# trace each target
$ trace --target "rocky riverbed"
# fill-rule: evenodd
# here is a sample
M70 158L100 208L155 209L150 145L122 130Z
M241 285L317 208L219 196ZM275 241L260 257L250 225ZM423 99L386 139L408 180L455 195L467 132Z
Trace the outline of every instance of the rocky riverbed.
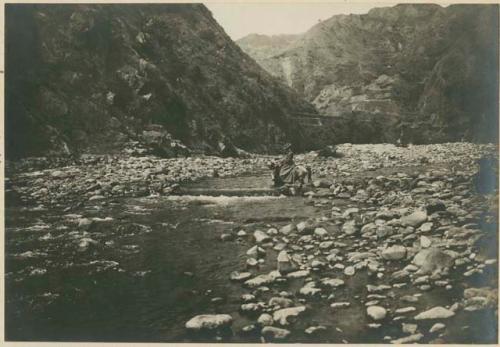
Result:
M246 159L223 159L212 157L161 159L152 157L90 156L81 158L79 164L49 164L41 158L6 165L6 243L7 337L34 339L100 340L189 341L388 342L396 343L427 342L494 342L497 338L497 198L497 190L479 195L474 184L478 169L477 160L486 155L496 156L495 146L454 143L401 148L390 145L340 145L337 157L325 158L314 152L298 155L296 161L313 167L313 183L301 197L265 196L174 196L178 186L205 188L270 188L266 164L273 157L258 156Z

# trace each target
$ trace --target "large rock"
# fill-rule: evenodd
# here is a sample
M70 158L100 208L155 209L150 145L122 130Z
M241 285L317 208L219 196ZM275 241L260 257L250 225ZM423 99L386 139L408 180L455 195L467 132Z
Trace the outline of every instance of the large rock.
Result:
M391 340L391 344L398 344L396 345L403 344L412 344L417 342L421 340L424 336L423 334L419 333L415 334L414 334L404 337L395 340Z
M289 336L291 332L288 330L270 326L267 326L262 329L261 333L263 337L267 340L272 340L270 341L277 340L281 340L285 339Z
M253 275L249 272L244 272L234 271L230 273L230 280L235 281L244 281L250 278Z
M260 230L256 230L254 233L254 237L257 243L263 243L271 240L270 236L265 233L264 231Z
M253 288L273 283L277 278L281 276L281 274L277 271L272 271L268 274L265 274L259 275L255 277L244 282L245 285L251 288Z
M275 322L277 322L282 325L288 325L302 313L306 310L306 306L296 306L298 307L293 307L285 308L278 310L273 313L273 318Z
M455 315L456 314L452 311L440 306L438 306L423 312L419 314L414 317L415 320L425 320L440 319L444 319L449 318Z
M491 307L496 307L498 302L498 290L487 287L483 287L481 288L468 288L464 290L464 305L466 311L475 311Z
M213 330L230 326L232 324L233 320L231 316L227 314L208 314L206 315L199 315L194 317L188 321L185 325L186 328L190 330Z
M415 211L409 215L401 217L401 223L404 225L415 227L415 228L419 226L426 221L428 217L426 211L420 210L420 209Z
M424 274L428 273L432 273L436 271L440 271L446 268L450 268L454 263L453 257L438 248L426 248L428 249L423 249L417 253L413 259L413 263L419 267L419 272Z
M382 250L381 255L382 258L388 260L400 260L404 258L405 258L407 251L406 247L399 245L395 245L389 247Z
M297 267L289 256L287 252L283 250L278 254L277 261L277 267L278 271L282 274L285 274L296 270L298 268Z
M322 284L329 287L336 288L344 285L345 283L342 279L334 278L323 278L321 281Z
M374 320L382 320L386 317L387 313L387 310L384 308L380 306L369 306L367 309L367 313L369 317L370 317Z
M352 235L356 234L359 230L359 226L357 225L355 220L352 220L345 222L342 227L342 231L346 234L348 235Z
M275 306L280 306L280 308L283 308L290 307L293 305L293 301L290 299L282 297L272 297L269 301L268 305L272 307Z

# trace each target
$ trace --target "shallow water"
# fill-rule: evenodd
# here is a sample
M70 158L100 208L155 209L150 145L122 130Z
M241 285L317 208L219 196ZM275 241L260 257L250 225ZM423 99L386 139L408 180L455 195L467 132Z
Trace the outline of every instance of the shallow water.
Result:
M6 220L6 336L8 340L97 341L210 341L213 337L187 335L184 326L185 322L197 314L228 313L234 317L233 334L221 338L225 341L251 342L260 340L258 336L242 336L237 333L243 326L255 322L256 317L239 314L240 294L250 292L238 283L229 282L229 275L232 271L245 269L246 251L252 246L251 235L256 228L279 227L292 221L299 222L311 216L327 215L333 205L345 208L354 203L344 200L323 200L322 206L313 206L306 198L277 196L173 196L130 199L116 199L103 205L98 202L68 213L53 210L23 209L7 204ZM336 302L349 301L352 306L334 311L325 300L307 300L307 313L292 326L291 341L314 342L383 342L384 336L401 337L401 322L385 321L380 329L368 329L365 304L366 284L382 284L388 281L373 278L364 270L346 280L346 287L334 290ZM398 301L399 296L418 292L414 287L387 290L383 294L388 297L380 302L391 310L401 307L415 306L418 312L434 305L451 305L460 294L460 283L453 283L454 289L450 291L440 288L424 293L416 304L405 304ZM445 323L457 326L454 342L489 342L497 333L479 335L474 332L484 319L495 319L484 312L481 317L457 315ZM268 188L268 179L256 175L238 178L208 179L192 184L190 188L206 188L211 191L232 188ZM304 284L302 278L274 287L262 296L264 301L283 290L296 290ZM275 269L276 251L269 249L263 266L251 272L265 273ZM220 234L246 229L250 237L227 242L220 241ZM313 338L304 334L304 329L317 323L328 327L323 335ZM102 218L87 230L77 227L78 216ZM311 276L316 279L328 276L346 278L339 270L326 270ZM341 240L349 247L353 240L346 238Z

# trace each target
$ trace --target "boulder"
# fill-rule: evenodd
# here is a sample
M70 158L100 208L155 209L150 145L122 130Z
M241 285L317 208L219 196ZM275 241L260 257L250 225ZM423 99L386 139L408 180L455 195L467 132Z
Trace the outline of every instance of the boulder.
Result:
M314 235L317 236L322 239L328 236L328 232L325 228L319 227L314 229Z
M282 297L272 297L269 301L268 305L272 307L275 306L279 306L282 308L290 307L293 305L293 301L290 299Z
M475 311L483 309L490 307L496 307L498 300L498 291L489 287L483 287L481 288L468 288L464 290L464 305L466 311Z
M322 284L329 287L336 288L344 285L345 283L342 279L332 278L325 278L321 280L321 282Z
M296 230L296 228L294 224L289 224L285 226L284 226L279 229L279 232L285 235L287 235L291 233L292 231Z
M272 340L270 341L277 340L281 340L285 339L289 336L291 332L288 330L274 327L270 326L267 326L262 329L261 333L265 340Z
M342 227L342 231L346 234L348 235L352 235L356 234L359 230L359 228L355 220L351 220L346 222L345 222Z
M264 231L260 230L256 230L254 233L254 237L257 243L262 243L267 242L271 240L270 236L265 233Z
M266 251L262 248L256 245L248 250L246 253L247 255L251 257L256 258L263 256L266 254Z
M288 278L300 278L309 276L310 273L309 270L297 270L299 271L292 272L288 274L287 275Z
M382 250L381 255L382 258L388 260L399 260L405 258L407 251L406 247L399 245L395 245L389 247Z
M264 313L260 315L257 321L257 323L264 327L267 326L272 326L274 322L273 318L270 314L266 313Z
M374 320L382 320L386 317L387 313L386 309L380 306L369 306L367 309L367 313L369 317L370 317Z
M318 295L320 292L321 294L321 289L316 287L315 282L308 282L299 290L299 294L303 295L304 296L312 297Z
M447 327L446 326L446 325L442 323L436 323L430 328L429 333L434 333L442 330Z
M410 344L415 343L421 340L424 336L424 335L420 333L416 333L418 334L415 334L404 337L394 340L391 341L391 344Z
M454 312L445 308L440 306L437 306L433 308L423 312L419 314L414 317L415 320L424 320L441 319L445 319L454 316L455 314Z
M289 273L294 271L298 268L297 267L289 256L287 252L283 250L278 254L277 261L277 268L280 273L283 274Z
M285 308L278 310L273 313L273 318L275 322L277 322L282 325L287 325L292 322L290 321L294 319L295 319L302 313L306 310L306 306L296 306L298 307L293 307Z
M233 318L227 314L209 314L205 315L198 315L189 320L185 325L186 328L190 330L213 330L221 328L230 326L233 322Z
M408 226L411 226L415 228L419 226L426 221L428 217L426 211L421 210L419 209L409 215L401 217L401 224Z
M249 272L244 272L234 271L230 273L230 280L235 281L244 281L250 278L253 275Z
M253 288L273 283L276 279L282 275L277 271L272 271L268 274L265 274L259 275L255 277L244 282L245 285L251 288Z
M431 248L423 249L416 254L412 262L420 268L419 272L424 274L442 270L450 267L455 263L453 257L438 248L432 247Z

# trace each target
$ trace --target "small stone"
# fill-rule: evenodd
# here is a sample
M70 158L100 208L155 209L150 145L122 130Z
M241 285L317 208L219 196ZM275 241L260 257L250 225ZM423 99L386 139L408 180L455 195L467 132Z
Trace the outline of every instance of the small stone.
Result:
M296 229L294 224L289 224L279 229L279 232L285 235L287 235L291 233L292 231L296 230Z
M277 268L280 273L285 274L293 271L297 269L295 265L292 261L287 252L283 250L279 254L277 258Z
M369 317L370 317L374 320L381 320L385 318L387 314L387 313L386 309L380 306L369 306L367 309L367 313Z
M356 222L355 220L352 220L345 222L342 227L342 230L345 234L350 235L356 234L359 230L359 228L356 224Z
M443 307L439 306L438 306L431 309L421 313L414 317L415 320L419 320L438 319L445 319L454 316L455 314L454 312Z
M346 283L341 279L333 278L325 278L321 280L321 282L323 285L335 288L341 286L342 286Z
M328 236L328 231L326 229L319 227L320 228L315 228L314 233L314 235L318 236L320 238L324 238Z
M270 326L267 326L263 328L261 332L262 336L266 339L273 340L281 340L285 339L289 336L291 332L288 330L274 327Z
M222 242L230 241L234 239L234 235L233 234L223 233L225 234L221 234L220 238Z
M277 278L281 276L281 274L277 271L272 271L268 274L263 274L248 280L243 283L249 287L254 288L274 282Z
M417 308L409 306L411 307L408 307L397 309L396 308L395 313L399 314L403 314L416 311L416 309Z
M244 281L251 277L253 275L249 272L244 272L233 271L230 275L230 280L235 281Z
M288 273L286 277L291 278L300 278L309 276L310 273L309 270L299 270L294 272Z
M290 299L283 297L272 297L269 301L268 305L272 307L274 306L278 306L281 308L285 308L290 307L293 305L293 301Z
M257 243L262 243L267 242L271 240L270 236L268 235L264 232L260 230L256 230L254 233L254 237Z
M266 251L262 248L256 245L248 250L246 254L251 257L256 258L258 258L265 255L266 253Z
M267 230L267 234L271 236L274 236L278 234L278 230L275 228L271 228Z
M315 283L313 282L306 283L299 291L300 294L306 296L314 296L320 293L321 291L321 289L315 287Z
M203 329L212 330L224 327L231 325L233 320L231 316L227 314L217 314L215 315L199 315L194 317L188 321L185 325L186 328L190 330L201 330Z
M243 304L240 306L240 310L243 312L248 313L252 313L261 312L263 309L264 308L262 303L258 302L260 303L251 303Z
M417 227L426 221L428 217L426 212L422 210L417 210L411 214L403 217L401 219L401 224L414 227L416 228Z
M349 266L345 268L344 273L345 275L349 276L353 276L355 274L355 270L353 266Z
M406 251L407 253L406 247L398 245L395 245L390 247L386 248L382 251L381 256L383 259L390 260L398 260L403 259L406 255Z
M331 308L336 309L341 308L345 308L350 306L350 303L348 302L338 302L334 303L331 303L330 306Z
M258 261L254 258L249 258L248 260L247 258L246 264L251 267L257 266L258 265Z
M433 226L433 223L431 222L425 222L427 223L423 223L420 227L419 230L422 232L426 233L431 231Z
M420 239L420 244L422 248L429 248L431 245L431 241L428 237L424 236L421 236Z
M394 340L391 341L391 344L404 344L415 343L421 340L424 336L423 334L419 333L417 334L412 335L405 337L404 337Z
M404 333L413 334L417 331L418 327L418 325L417 324L403 323L402 324L402 330Z
M264 313L260 315L257 321L257 323L264 327L265 326L272 326L274 322L273 318L270 314L266 313Z
M441 323L436 323L430 328L429 333L434 333L443 330L446 326L445 324Z
M254 295L246 293L247 294L242 294L241 297L240 297L243 302L249 302L255 300L256 297Z
M296 306L298 307L293 307L281 309L274 312L273 314L273 318L275 322L277 322L282 325L287 325L291 323L290 319L294 319L297 317L306 310L306 306Z
M321 325L317 326L312 326L306 329L305 330L304 332L309 335L314 335L319 333L320 332L325 331L328 329L324 326Z

